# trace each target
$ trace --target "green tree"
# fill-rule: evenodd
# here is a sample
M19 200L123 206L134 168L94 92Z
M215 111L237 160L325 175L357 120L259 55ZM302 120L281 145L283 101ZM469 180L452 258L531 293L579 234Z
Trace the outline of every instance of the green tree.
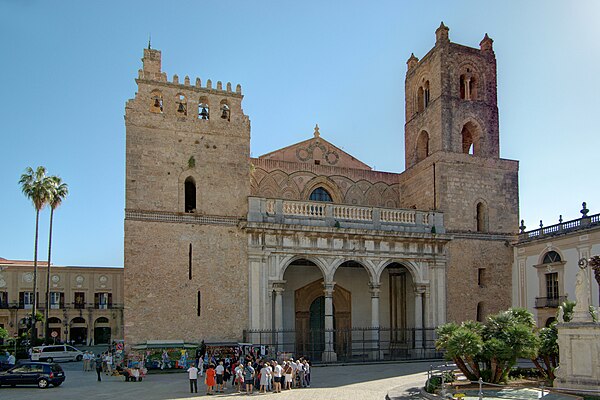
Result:
M8 331L5 329L1 327L0 328L0 339L4 339L8 337Z
M44 314L45 326L45 335L46 341L50 340L49 336L50 332L48 328L48 316L50 305L50 284L51 262L52 237L53 225L53 217L55 209L62 204L62 202L68 194L68 185L62 181L60 177L56 176L52 176L48 178L49 180L49 188L48 203L50 207L50 217L48 251L48 264L46 277L45 316Z
M518 358L533 358L537 356L540 341L534 333L535 326L533 315L525 309L517 308L512 308L506 311L490 316L484 324L472 321L463 322L460 326L453 323L443 325L438 328L438 339L435 346L446 351L446 356L453 360L466 377L473 381L482 378L486 381L496 383L506 380L510 371L516 364Z
M34 322L37 309L37 270L38 248L39 226L39 216L40 212L46 204L48 200L50 189L50 181L46 175L46 168L40 165L35 171L29 166L22 175L19 181L23 193L27 198L31 200L36 211L35 237L34 244L34 266L33 289L33 304L31 317ZM33 343L35 338L35 322L31 329L31 343Z
M538 336L540 343L539 351L537 357L531 359L539 371L551 381L555 379L554 371L558 364L559 355L558 340L558 333L555 322L549 327L544 327L538 331Z

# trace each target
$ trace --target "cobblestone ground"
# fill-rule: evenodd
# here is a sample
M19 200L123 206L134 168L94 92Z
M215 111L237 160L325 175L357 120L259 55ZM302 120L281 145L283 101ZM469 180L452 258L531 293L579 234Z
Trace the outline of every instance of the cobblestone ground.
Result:
M255 394L250 397L260 397L285 400L326 399L383 400L388 392L394 388L395 398L411 399L419 386L423 385L430 362L412 363L314 367L312 371L312 381L311 388L295 389L278 394ZM97 382L95 372L80 372L81 363L62 363L68 379L58 388L51 387L43 390L35 387L0 387L0 400L38 399L43 400L85 400L100 399L125 400L132 399L157 400L206 398L204 385L199 382L199 394L189 394L189 382L185 373L151 375L142 382L125 382L118 378L102 376L102 382ZM213 398L247 398L245 394L238 394L229 386L225 393L209 396Z

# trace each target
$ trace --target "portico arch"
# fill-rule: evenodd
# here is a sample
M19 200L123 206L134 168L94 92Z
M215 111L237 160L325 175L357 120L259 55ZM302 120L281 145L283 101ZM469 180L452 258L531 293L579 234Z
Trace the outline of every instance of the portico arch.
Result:
M321 272L324 278L328 276L328 272L327 263L323 260L319 258L308 255L292 255L284 258L280 263L281 267L278 274L280 280L283 280L286 271L290 266L295 265L309 265L305 262L307 262L317 267Z

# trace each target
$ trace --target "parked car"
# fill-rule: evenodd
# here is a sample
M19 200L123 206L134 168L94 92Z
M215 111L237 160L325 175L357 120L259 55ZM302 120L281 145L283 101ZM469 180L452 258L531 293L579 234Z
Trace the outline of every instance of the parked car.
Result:
M0 386L10 385L10 386L35 384L40 388L47 388L50 384L56 387L62 384L65 379L65 374L61 366L55 363L34 362L24 361L6 371L0 373Z
M59 361L81 361L83 357L83 352L69 345L53 345L49 346L41 346L32 348L31 361L44 361L48 362Z

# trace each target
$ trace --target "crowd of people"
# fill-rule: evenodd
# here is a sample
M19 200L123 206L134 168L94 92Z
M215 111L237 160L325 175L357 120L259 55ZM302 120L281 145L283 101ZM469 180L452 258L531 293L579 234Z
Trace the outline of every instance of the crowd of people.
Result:
M308 359L302 357L296 360L291 358L280 362L276 360L268 360L263 358L257 359L250 355L241 360L232 360L228 358L217 360L212 356L206 364L202 356L187 369L190 383L190 390L193 394L198 392L198 378L203 376L207 395L211 395L215 393L224 393L228 385L239 393L244 392L248 395L252 395L257 388L259 393L279 393L283 390L289 390L296 388L310 387L311 377L311 364Z

